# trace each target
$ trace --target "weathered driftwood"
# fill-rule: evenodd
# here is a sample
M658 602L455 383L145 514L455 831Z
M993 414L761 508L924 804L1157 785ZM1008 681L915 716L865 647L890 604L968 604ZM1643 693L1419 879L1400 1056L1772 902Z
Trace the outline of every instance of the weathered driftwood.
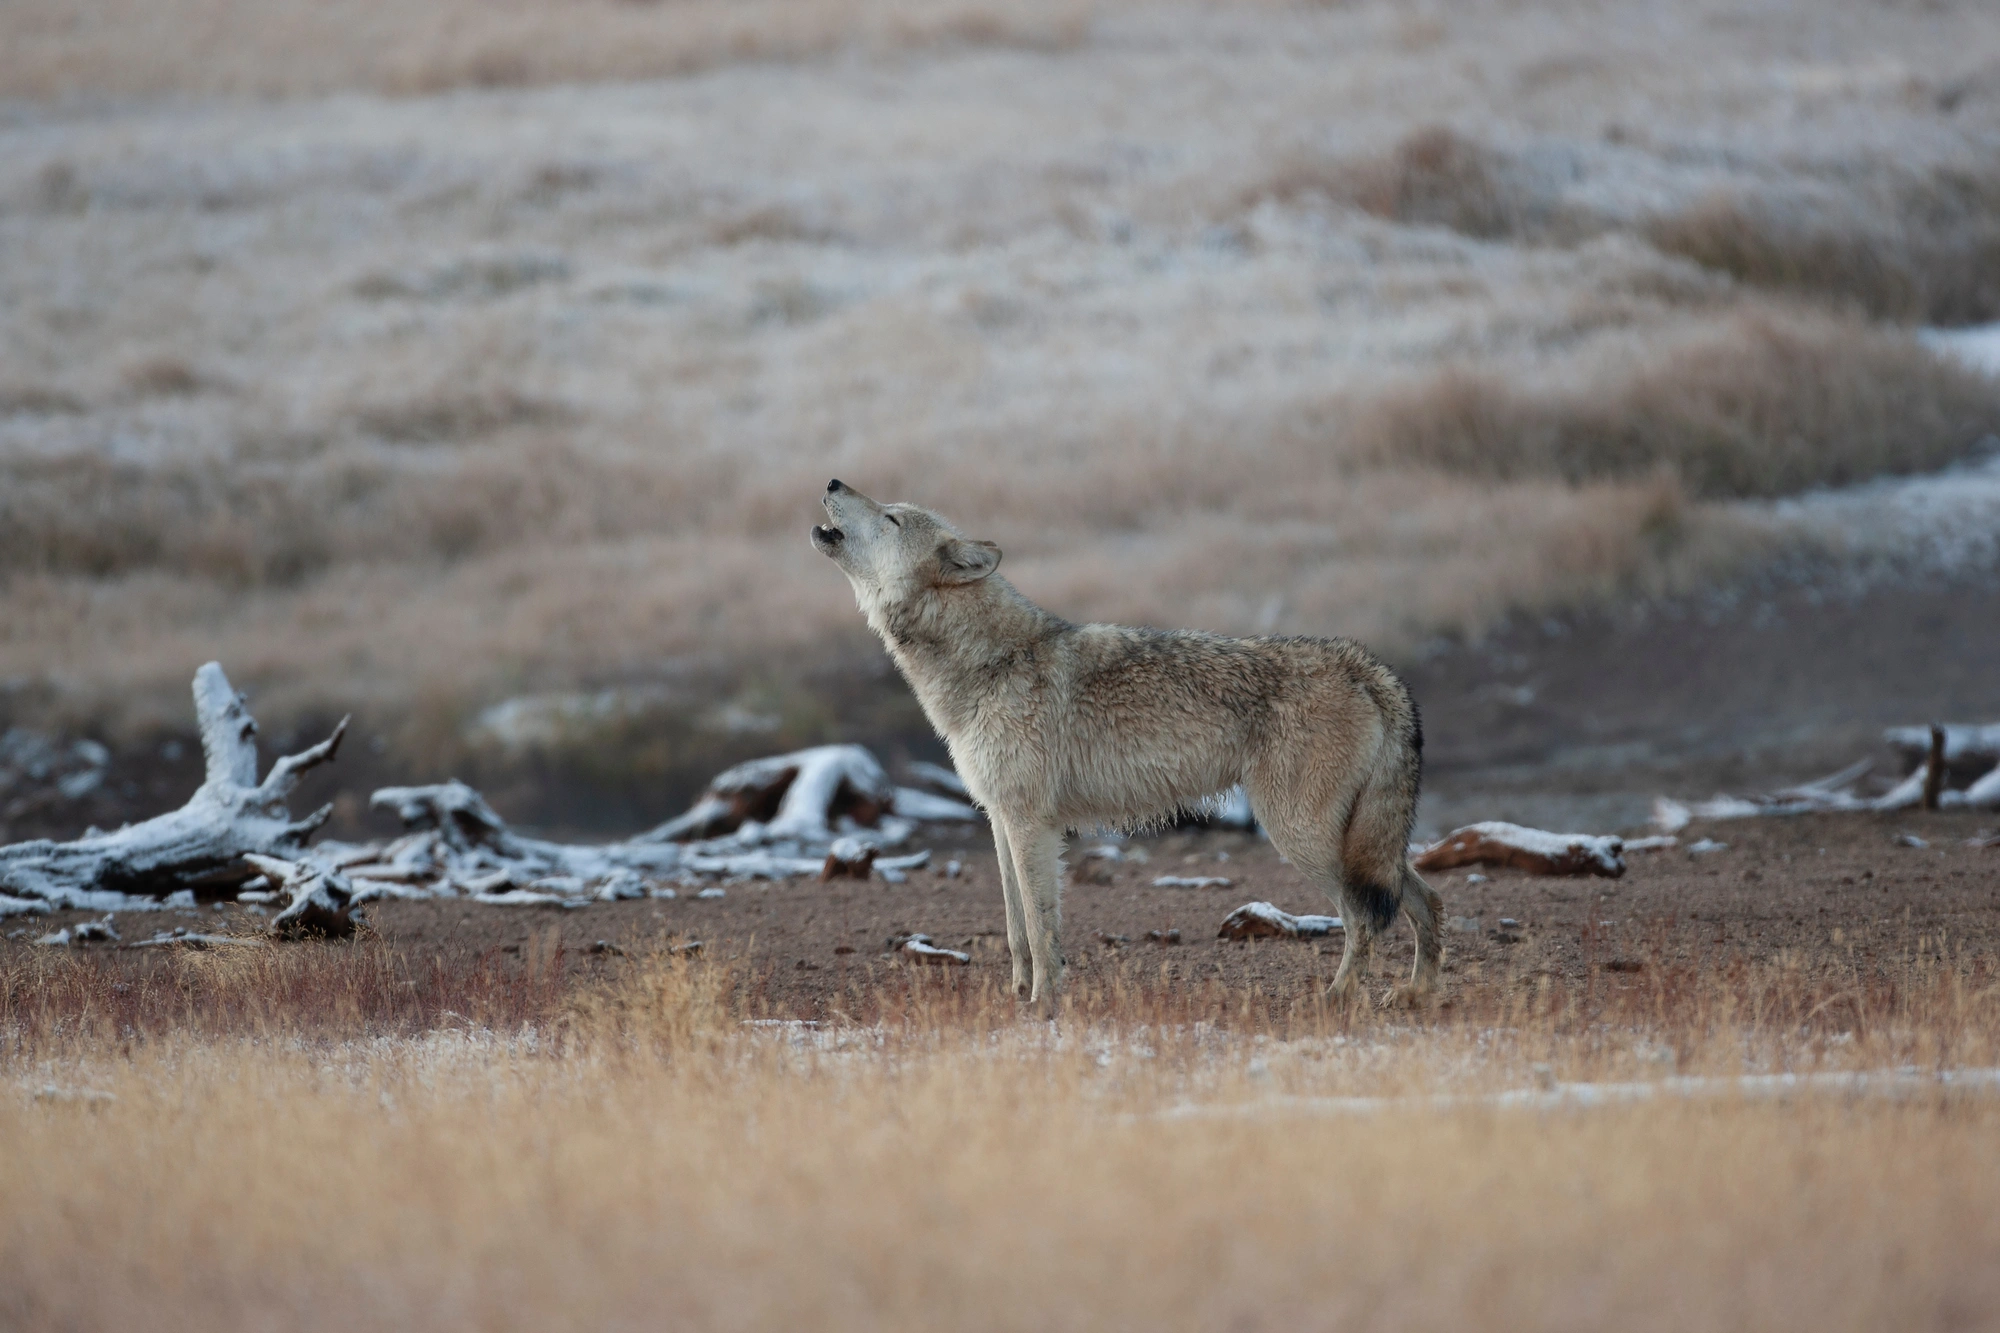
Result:
M971 805L916 788L895 786L874 756L861 745L843 744L822 746L739 764L718 775L692 809L642 836L642 841L671 842L699 841L747 833L751 842L830 841L837 836L875 830L884 834L886 846L901 841L916 822L978 819ZM933 780L947 771L928 764Z
M1983 725L1943 724L1943 762L1954 767L1964 764L1987 766L2000 765L2000 723ZM1906 762L1913 766L1922 764L1930 753L1932 725L1888 728L1884 734L1885 741L1904 755Z
M35 842L0 849L0 918L68 907L128 911L194 905L194 889L255 903L282 902L271 931L280 938L351 933L354 907L382 899L462 898L489 905L564 908L613 899L663 897L719 879L783 879L819 874L903 881L930 853L886 854L909 838L921 821L978 819L978 812L960 799L891 784L873 755L858 745L827 746L740 765L722 775L690 813L634 840L600 845L562 845L519 835L470 787L459 781L377 790L371 804L398 814L408 832L388 842L306 844L332 808L294 822L283 804L304 771L333 757L346 723L321 745L278 761L260 784L256 779L255 724L216 663L196 673L195 698L208 765L207 780L184 809L156 820L71 843ZM918 779L946 791L964 789L949 769L924 765Z
M923 934L894 935L889 941L889 951L916 962L940 965L969 965L970 955L964 952L943 948L936 945L931 936Z
M1321 937L1343 928L1341 918L1321 915L1295 915L1287 913L1267 902L1259 901L1246 904L1234 910L1223 920L1217 938L1232 940L1263 938L1304 938Z
M896 882L929 859L928 851L892 857L881 853L914 832L916 821L874 810L875 827L859 826L853 812L872 813L847 801L848 776L880 767L861 747L821 747L846 754L823 755L812 751L738 766L715 785L730 790L750 790L745 770L794 769L769 819L746 818L724 835L683 842L662 837L662 829L629 841L596 845L561 844L518 835L472 788L461 782L381 789L371 797L372 806L394 812L410 831L392 842L357 845L327 843L313 849L306 859L344 878L352 891L350 906L385 898L465 897L485 905L562 908L624 898L669 897L712 878L775 879L834 874ZM713 827L714 788L693 811L667 827ZM902 795L908 789L890 789L894 808L930 809ZM947 818L977 817L970 807L943 801ZM925 802L944 799L918 792Z
M2000 808L2000 767L1991 768L1960 789L1948 784L1969 769L1976 772L1993 746L2000 743L2000 727L1946 727L1895 728L1886 735L1901 750L1921 756L1915 768L1889 790L1873 797L1859 795L1853 788L1874 766L1866 759L1814 781L1750 797L1721 795L1707 801L1685 803L1662 797L1655 801L1654 823L1671 833L1696 819L1717 820L1816 813L1882 812L1920 807L1936 809ZM1915 748L1917 736L1922 738L1921 749Z
M823 882L839 878L864 880L870 877L877 854L877 849L850 838L843 838L835 842L829 850L819 876Z
M1412 865L1419 870L1441 870L1470 865L1504 866L1547 875L1595 875L1614 878L1622 876L1626 868L1622 857L1623 841L1619 837L1581 834L1557 834L1494 820L1462 827L1412 858Z
M340 938L352 935L356 926L352 913L354 889L344 876L308 862L287 860L253 854L248 858L290 901L272 920L269 933L281 939L316 937Z
M210 662L195 673L193 693L206 761L206 780L182 809L109 833L96 833L71 842L36 840L0 848L0 892L15 900L36 900L58 907L131 910L155 905L135 895L158 896L185 889L222 895L255 875L246 859L250 854L295 855L331 813L331 805L295 821L285 805L303 773L334 758L346 726L345 718L326 740L298 754L280 758L260 783L257 776L256 723L218 664Z
M243 935L222 935L192 931L184 927L156 933L153 937L119 946L126 949L153 948L157 947L200 950L228 947L257 947L266 943L262 937Z

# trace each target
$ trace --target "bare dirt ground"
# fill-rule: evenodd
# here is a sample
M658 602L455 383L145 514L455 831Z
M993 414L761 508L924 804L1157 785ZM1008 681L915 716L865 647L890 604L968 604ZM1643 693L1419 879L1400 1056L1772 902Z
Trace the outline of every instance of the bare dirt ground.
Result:
M1449 914L1446 1013L1502 1005L1518 987L1538 987L1563 999L1628 997L1657 990L1673 976L1773 965L1863 986L1915 958L1991 958L2000 942L2000 848L1966 845L2000 823L1993 815L1898 814L1800 817L1691 826L1676 849L1631 854L1624 878L1541 878L1506 869L1432 874ZM376 940L415 967L433 956L478 957L500 971L558 968L572 979L613 974L630 959L669 942L702 941L705 955L733 962L753 1014L804 1019L864 1018L916 985L974 994L1004 992L1010 978L1000 891L985 831L933 830L934 864L903 883L812 880L728 885L723 897L605 903L574 911L485 907L461 902L382 902L368 909ZM1118 864L1072 853L1063 913L1073 989L1167 1000L1201 991L1229 994L1232 1006L1277 1015L1313 1005L1337 966L1341 939L1220 941L1216 927L1233 907L1261 899L1298 914L1334 910L1262 839L1239 833L1183 833L1132 841ZM127 939L173 924L252 933L263 923L236 905L126 918ZM890 937L916 932L972 955L966 967L910 963L888 952ZM1410 934L1403 925L1377 951L1377 991L1410 968ZM136 970L169 965L156 952L99 951L104 966ZM89 917L65 912L39 920L0 949L25 949L32 934ZM1227 878L1226 887L1154 887L1159 876ZM1706 837L1727 847L1693 854L1685 847ZM1179 943L1153 941L1149 934L1179 931Z

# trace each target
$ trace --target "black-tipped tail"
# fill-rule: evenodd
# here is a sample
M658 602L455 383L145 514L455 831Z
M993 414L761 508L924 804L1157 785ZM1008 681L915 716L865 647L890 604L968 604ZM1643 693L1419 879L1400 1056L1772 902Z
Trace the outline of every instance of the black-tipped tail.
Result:
M1377 884L1357 881L1346 886L1344 910L1356 916L1372 933L1383 934L1392 927L1401 906L1401 894Z

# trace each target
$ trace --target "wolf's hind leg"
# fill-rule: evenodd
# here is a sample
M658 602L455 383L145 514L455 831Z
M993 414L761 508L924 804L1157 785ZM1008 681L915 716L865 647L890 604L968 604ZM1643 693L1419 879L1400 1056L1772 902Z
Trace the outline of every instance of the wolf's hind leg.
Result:
M1358 901L1346 878L1337 830L1345 826L1352 797L1305 801L1283 785L1266 779L1252 782L1252 804L1277 850L1314 884L1320 887L1342 918L1345 948L1330 993L1337 1000L1349 999L1367 975L1372 948L1371 911Z
M1063 980L1064 966L1060 944L1060 855L1063 842L1059 829L1010 826L1007 837L1013 852L1032 966L1032 1000L1051 1015Z
M1329 991L1333 998L1343 1001L1351 999L1367 979L1372 951L1373 935L1364 914L1354 912L1350 906L1343 906L1342 913L1344 941L1342 957Z
M1018 997L1025 998L1030 994L1032 980L1032 959L1021 888L1012 848L1001 821L993 819L992 827L1005 905L1007 941L1010 953L1012 989Z
M1412 868L1406 868L1403 885L1402 906L1412 925L1416 938L1416 951L1411 978L1406 985L1396 987L1384 1003L1405 1007L1415 1007L1430 1002L1437 992L1442 964L1442 900Z

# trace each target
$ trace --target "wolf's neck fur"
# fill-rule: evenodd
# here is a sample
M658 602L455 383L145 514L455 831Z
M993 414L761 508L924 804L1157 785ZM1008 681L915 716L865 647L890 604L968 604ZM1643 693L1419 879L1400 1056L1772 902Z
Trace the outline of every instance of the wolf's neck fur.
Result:
M1035 657L1045 643L1070 625L1037 606L1004 579L994 574L973 584L922 590L912 596L867 607L868 621L884 642L935 727L949 739L961 734L982 705Z

